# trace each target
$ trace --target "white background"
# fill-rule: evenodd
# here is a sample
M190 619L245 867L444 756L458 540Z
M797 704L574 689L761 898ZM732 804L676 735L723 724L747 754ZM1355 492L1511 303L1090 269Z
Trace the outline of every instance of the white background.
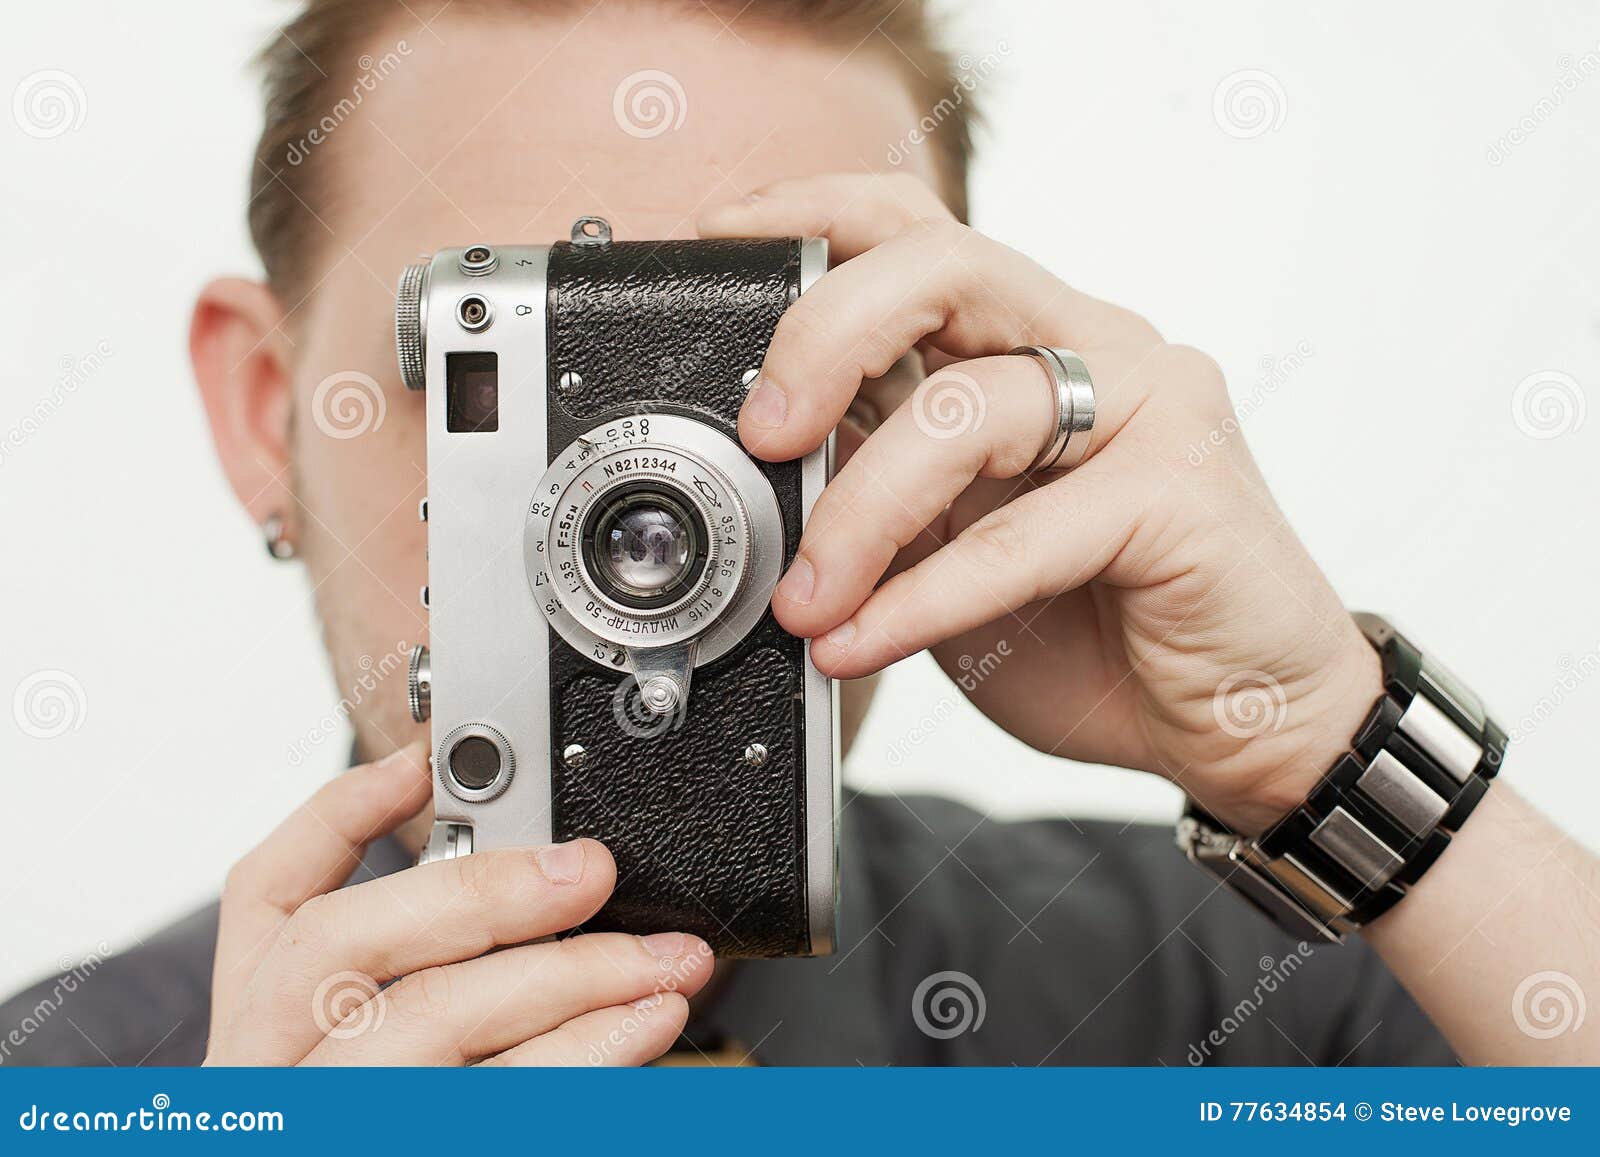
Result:
M1600 395L1600 198L1600 13L1590 3L1118 3L986 3L959 23L992 124L975 187L976 223L1091 292L1127 303L1224 364L1251 443L1290 517L1349 603L1388 610L1478 688L1508 726L1538 712L1509 765L1516 782L1591 846L1600 845L1595 719L1600 712L1600 555L1595 512ZM335 707L300 575L267 562L214 465L186 364L183 339L192 292L212 272L253 269L241 206L259 108L245 63L284 5L168 0L155 31L150 5L61 1L13 10L0 46L0 97L41 69L67 70L81 87L83 123L52 140L33 139L0 107L0 314L5 334L0 408L0 800L0 992L106 944L115 950L214 893L227 864L341 763L343 738L325 740L298 769L287 756ZM1165 785L1124 772L1068 766L1019 749L974 715L925 659L894 669L847 771L860 786L950 793L997 812L1171 817L1177 798ZM13 694L39 672L66 671L84 691L64 735L34 739L13 719ZM1263 124L1217 114L1218 87L1240 71L1269 104ZM1546 412L1513 410L1518 383L1545 370L1562 372ZM22 422L84 358L96 363L41 423ZM1300 347L1310 351L1288 375L1262 372ZM241 652L263 622L281 624L270 643ZM920 744L922 718L946 720Z

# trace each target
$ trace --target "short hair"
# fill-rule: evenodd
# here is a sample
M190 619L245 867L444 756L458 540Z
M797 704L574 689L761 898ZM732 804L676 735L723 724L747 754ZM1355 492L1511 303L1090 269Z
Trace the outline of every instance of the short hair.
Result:
M420 19L419 10L439 11L438 5L413 0L306 0L298 13L260 52L264 77L264 123L254 157L248 214L250 232L272 288L284 299L297 295L309 284L317 237L315 219L329 210L330 163L300 146L315 135L331 109L351 101L343 66L384 23L400 18ZM927 0L704 0L691 4L678 0L653 0L726 19L792 29L823 42L854 48L877 36L885 39L882 56L901 71L918 108L939 109L938 131L928 137L943 196L958 217L966 219L966 187L976 109L950 54L942 45ZM452 12L508 8L549 16L580 7L574 0L454 0Z

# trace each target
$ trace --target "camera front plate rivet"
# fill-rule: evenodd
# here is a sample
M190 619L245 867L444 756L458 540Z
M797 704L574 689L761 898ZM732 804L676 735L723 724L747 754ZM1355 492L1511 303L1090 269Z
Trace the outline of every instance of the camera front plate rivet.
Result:
M763 744L753 743L746 746L743 755L744 762L750 766L755 767L763 766L768 758L768 750Z
M558 381L558 387L563 391L572 391L582 388L583 380L579 373L570 370L562 373Z
M666 676L653 676L645 681L641 688L641 699L648 710L657 715L666 715L676 709L680 699L680 691L676 681Z
M578 744L571 744L564 748L562 755L565 765L574 768L582 766L587 755L584 747Z

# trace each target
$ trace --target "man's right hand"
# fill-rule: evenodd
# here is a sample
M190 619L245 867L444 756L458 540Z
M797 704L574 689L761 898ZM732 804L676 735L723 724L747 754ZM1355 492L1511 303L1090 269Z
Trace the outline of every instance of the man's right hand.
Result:
M606 932L529 945L580 924L603 906L615 883L615 862L602 844L589 839L541 848L491 851L429 864L342 888L368 842L392 831L430 802L426 748L416 743L379 762L350 770L323 788L232 869L224 890L214 971L208 1065L640 1064L665 1053L687 1021L687 999L704 986L714 967L710 948L696 937L668 931L644 937Z

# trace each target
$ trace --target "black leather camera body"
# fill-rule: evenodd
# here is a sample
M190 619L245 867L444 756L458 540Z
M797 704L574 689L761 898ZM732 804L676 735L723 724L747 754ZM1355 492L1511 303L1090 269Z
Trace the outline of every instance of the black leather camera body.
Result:
M777 626L769 601L830 470L827 446L795 462L765 463L746 455L737 440L737 413L781 314L827 266L824 240L614 241L604 220L581 218L567 243L444 250L403 272L397 303L397 341L404 384L426 392L429 646L414 649L409 692L414 718L432 721L436 820L424 859L591 836L606 843L618 862L617 890L586 929L696 932L724 956L811 955L833 950L837 737L834 686L811 665L806 643Z

